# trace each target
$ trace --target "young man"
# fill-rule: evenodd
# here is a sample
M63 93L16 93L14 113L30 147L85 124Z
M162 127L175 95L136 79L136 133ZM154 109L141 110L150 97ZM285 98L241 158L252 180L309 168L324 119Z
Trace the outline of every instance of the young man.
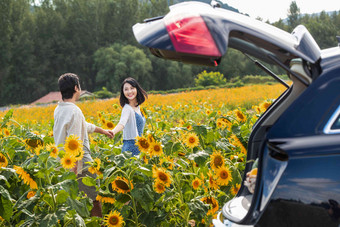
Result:
M77 162L76 166L72 170L77 174L78 178L79 189L87 194L93 201L93 208L91 211L91 216L102 216L100 202L96 200L97 193L96 192L95 187L88 187L82 183L81 178L87 175L94 177L96 177L87 171L87 166L86 162L92 162L93 160L91 156L88 134L89 133L97 132L108 136L109 138L113 138L113 133L109 130L105 130L85 121L85 117L79 107L75 103L79 98L81 93L81 89L78 76L72 73L67 73L60 76L58 81L59 89L61 93L63 102L59 102L54 112L54 121L53 134L56 145L65 144L66 138L72 134L78 136L83 143L83 148L84 154L82 160Z

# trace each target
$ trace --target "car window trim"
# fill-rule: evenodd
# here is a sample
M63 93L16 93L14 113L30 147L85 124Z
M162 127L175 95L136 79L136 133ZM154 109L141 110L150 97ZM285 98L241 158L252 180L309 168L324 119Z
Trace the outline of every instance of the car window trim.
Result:
M338 117L340 113L340 105L339 105L326 124L323 131L325 135L326 134L338 134L340 133L340 129L331 129L331 128L333 125L335 121Z

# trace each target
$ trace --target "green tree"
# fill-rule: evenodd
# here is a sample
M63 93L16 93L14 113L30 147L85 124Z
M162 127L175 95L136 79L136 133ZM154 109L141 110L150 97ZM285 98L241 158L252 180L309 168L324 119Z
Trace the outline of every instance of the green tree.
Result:
M106 87L110 90L114 92L120 91L120 84L125 78L130 76L134 78L139 81L142 86L146 89L150 89L152 85L152 78L151 74L152 68L151 62L146 56L144 52L136 47L129 45L124 46L116 42L113 46L102 48L95 52L94 57L94 67L98 72L96 76L96 80L97 86Z
M210 72L204 71L197 75L197 78L195 78L195 85L198 86L202 86L217 85L221 85L226 84L226 80L223 75L219 72Z
M288 25L290 30L293 30L296 26L300 24L300 8L297 6L296 1L292 1L290 5L290 7L288 11Z

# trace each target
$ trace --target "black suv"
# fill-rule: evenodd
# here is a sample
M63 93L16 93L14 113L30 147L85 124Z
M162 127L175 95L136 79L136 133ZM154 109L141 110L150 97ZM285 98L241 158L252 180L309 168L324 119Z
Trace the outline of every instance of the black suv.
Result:
M217 66L228 48L233 48L261 61L278 66L285 70L292 81L291 87L275 75L258 61L256 63L288 88L286 89L258 120L254 126L248 142L248 155L244 181L247 182L246 175L253 167L253 161L257 160L258 172L251 191L248 184L243 183L237 195L224 205L217 218L212 222L216 226L243 226L247 225L264 226L340 226L340 220L340 50L339 46L332 48L321 50L313 38L304 26L298 25L291 34L270 25L230 11L199 2L186 2L171 6L170 11L166 16L150 19L132 27L138 43L150 48L151 53L161 58L203 65Z

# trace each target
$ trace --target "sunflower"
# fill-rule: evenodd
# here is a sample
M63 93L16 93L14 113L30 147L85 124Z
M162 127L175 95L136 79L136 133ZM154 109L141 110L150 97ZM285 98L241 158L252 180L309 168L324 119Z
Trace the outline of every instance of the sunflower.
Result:
M261 112L265 112L271 104L271 102L264 102L260 104L259 107L259 108Z
M208 174L209 180L209 188L213 190L217 190L219 187L217 183L216 182L216 178L215 180L214 176L210 170Z
M82 160L84 155L84 151L82 150L79 151L79 152L75 154L73 154L69 155L74 157L76 161L78 161Z
M0 154L0 169L2 167L6 167L8 165L8 161L6 157L1 153Z
M143 137L141 137L137 136L136 139L136 144L141 152L148 153L149 147L150 149L150 144L147 138Z
M216 120L216 125L218 128L222 128L222 129L226 128L227 124L224 122L222 118L220 118Z
M110 212L107 216L106 214L104 220L107 226L112 227L120 227L124 225L122 224L126 223L123 221L123 217L121 216L119 212L115 211L114 212L110 211Z
M101 121L104 126L106 124L106 120L103 118L101 118Z
M30 138L25 140L24 142L30 147L34 149L35 148L39 146L42 146L43 145L43 141L39 138L38 137L36 138Z
M174 166L174 159L169 156L165 156L167 157L163 157L160 161L160 164L161 166L165 163L166 168L172 170Z
M198 136L194 133L189 133L185 136L184 141L184 142L189 148L193 148L199 145L199 140Z
M97 195L96 200L99 201L104 202L102 203L107 203L114 204L116 200L114 198L105 196Z
M234 197L236 195L240 188L240 184L239 183L235 183L237 184L231 188L231 193Z
M102 113L98 111L97 110L97 115L99 118L100 120L102 117Z
M247 150L246 149L236 135L232 134L229 139L229 142L233 145L240 148L242 153L245 154L247 154Z
M4 128L3 131L3 135L6 137L10 136L10 131L6 128Z
M155 141L155 140L152 134L148 134L147 136L149 144L150 143L156 142Z
M54 144L50 144L46 145L47 152L48 151L50 151L50 156L54 158L57 158L58 154L59 151L57 146Z
M172 181L170 173L169 173L163 168L158 168L155 166L153 166L152 170L153 174L153 178L155 178L155 179L160 181L162 183L167 187L169 187Z
M188 129L186 130L191 131L192 130L192 126L190 125L189 125L185 127Z
M82 149L83 144L82 143L78 136L72 134L66 138L66 141L64 146L66 153L72 154L75 155L79 153Z
M39 145L35 148L34 149L35 154L39 156L42 149L43 151L44 147L40 145Z
M76 162L76 160L74 156L66 155L61 159L61 163L64 169L71 169L75 166Z
M94 167L92 166L88 168L88 170L91 174L95 174L97 171L98 170Z
M160 156L164 153L163 152L162 148L161 143L157 142L154 142L150 144L150 146L149 151L151 156Z
M211 158L210 164L211 168L215 171L216 170L222 166L223 166L225 161L223 156L222 156L221 152L217 151L216 151L211 155L210 156L210 160Z
M206 111L206 115L210 115L211 114L211 110L207 109Z
M133 186L132 182L129 182L126 178L118 176L117 177L111 184L112 184L112 189L118 192L119 193L126 193L130 192L133 188ZM131 189L130 187L131 184Z
M228 185L228 184L232 179L232 178L229 168L227 166L223 166L219 168L218 168L216 173L217 177L217 184L220 185Z
M205 203L206 204L207 204L211 205L211 209L207 212L207 215L213 215L217 212L219 208L218 201L214 198L210 196L209 197L205 197L200 200Z
M105 124L106 128L110 129L111 130L115 127L114 123L110 121L107 121Z
M235 112L237 120L240 122L245 122L246 121L246 117L243 113L242 111L238 110L235 111Z
M35 196L36 192L34 191L29 191L27 195L27 199L29 199Z
M101 160L99 158L95 158L94 163L95 161L95 164L96 168L95 166L96 170L100 171L98 170L100 170Z
M192 186L194 190L197 190L198 188L202 183L202 181L198 178L196 177L192 182Z
M164 193L166 188L165 185L160 182L161 181L156 180L153 187L154 187L154 191L160 194Z
M19 176L19 178L21 178L25 184L29 185L31 189L38 189L37 184L30 176L22 167L16 166L14 164L13 168Z

